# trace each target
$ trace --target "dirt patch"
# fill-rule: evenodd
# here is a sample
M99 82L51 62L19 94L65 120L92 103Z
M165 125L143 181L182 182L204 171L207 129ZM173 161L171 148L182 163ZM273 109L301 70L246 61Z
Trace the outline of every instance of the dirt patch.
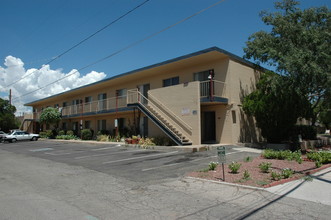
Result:
M268 187L280 184L304 177L305 176L316 172L320 170L331 166L331 164L326 164L319 168L316 168L315 163L304 158L304 161L300 164L295 161L282 160L270 159L265 159L261 156L256 158L249 162L240 162L241 166L237 174L233 174L229 168L228 169L228 164L224 164L225 181L223 179L223 175L222 166L218 165L215 171L198 171L189 173L188 176L192 177L205 179L217 181L222 181L232 183L260 187ZM294 171L294 174L290 178L278 180L273 180L271 176L271 170L280 173L284 168L288 168ZM263 173L259 167L259 164L263 162L268 162L272 164L271 168L269 173ZM246 169L250 176L248 179L244 179L244 173Z

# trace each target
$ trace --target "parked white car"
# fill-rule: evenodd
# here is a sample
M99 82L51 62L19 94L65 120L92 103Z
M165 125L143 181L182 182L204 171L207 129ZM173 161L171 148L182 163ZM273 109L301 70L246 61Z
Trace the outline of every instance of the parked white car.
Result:
M36 141L40 138L39 134L31 134L27 132L23 131L12 131L12 132L4 137L3 141L15 142L21 140L27 140Z
M2 131L0 131L0 141L8 134Z

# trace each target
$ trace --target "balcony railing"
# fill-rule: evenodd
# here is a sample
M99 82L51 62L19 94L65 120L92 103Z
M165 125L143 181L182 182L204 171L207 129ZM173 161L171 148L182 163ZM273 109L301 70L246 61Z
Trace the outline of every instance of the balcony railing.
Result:
M110 111L114 111L118 108L123 108L127 107L127 103L134 103L142 101L142 97L128 90L128 94L124 96L114 97L106 99L80 104L63 107L59 109L64 117L86 114L87 113L100 113ZM200 84L200 94L201 98L208 97L218 97L227 98L226 89L226 84L223 82L215 80L209 81L202 81ZM41 112L33 112L33 118L39 120Z
M61 109L62 115L63 116L67 116L83 114L90 113L98 113L108 111L115 110L119 108L127 107L126 100L126 96L120 96L118 97L114 97L107 99L90 102L86 103L68 106Z
M203 97L221 97L225 98L227 97L226 90L226 84L223 82L215 80L210 80L206 81L202 81L200 84L200 96Z

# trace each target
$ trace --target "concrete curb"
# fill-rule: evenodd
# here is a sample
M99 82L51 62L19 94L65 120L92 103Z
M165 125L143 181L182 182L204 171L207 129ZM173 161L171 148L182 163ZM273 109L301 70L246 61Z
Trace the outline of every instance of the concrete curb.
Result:
M227 185L235 187L239 187L248 189L261 190L265 190L265 188L263 188L251 186L244 185L232 183L226 182L217 181L213 180L204 179L195 177L191 177L188 176L184 178L191 179L201 181L214 183L219 184Z

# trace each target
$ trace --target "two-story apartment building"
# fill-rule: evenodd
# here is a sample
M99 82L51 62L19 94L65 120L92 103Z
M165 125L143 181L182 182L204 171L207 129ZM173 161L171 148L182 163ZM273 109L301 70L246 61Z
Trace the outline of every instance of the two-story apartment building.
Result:
M246 117L241 108L241 102L244 95L249 93L253 89L260 72L255 65L237 56L216 47L207 49L122 74L68 91L28 103L25 105L33 107L33 117L29 124L28 129L35 132L46 128L38 123L39 117L43 109L50 106L58 108L62 113L62 118L59 129L79 131L86 128L91 129L95 132L105 129L114 135L117 131L122 132L126 130L133 129L142 136L152 137L162 135L167 135L179 145L209 143L227 143L250 142L258 139L258 133L253 119Z

